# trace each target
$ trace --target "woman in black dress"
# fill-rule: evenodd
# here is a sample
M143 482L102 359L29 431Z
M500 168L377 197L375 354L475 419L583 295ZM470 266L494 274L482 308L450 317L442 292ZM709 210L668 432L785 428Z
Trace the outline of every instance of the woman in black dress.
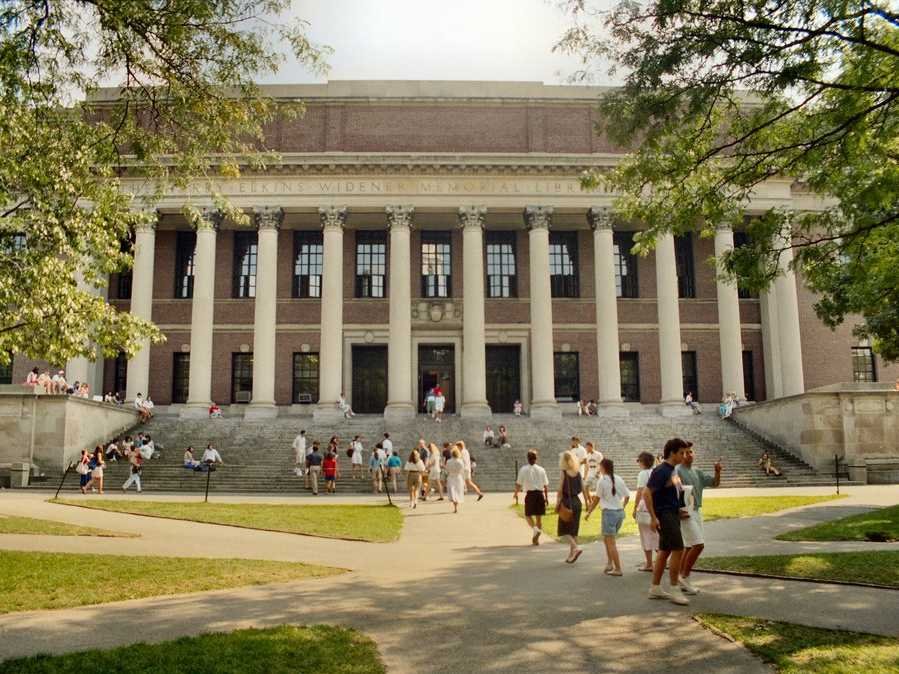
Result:
M583 490L582 481L577 459L571 451L562 452L560 463L562 473L559 488L556 499L556 504L562 504L572 512L572 516L569 521L564 521L561 515L558 520L558 538L567 538L570 549L566 562L572 564L577 561L582 552L577 540L582 509L581 494Z

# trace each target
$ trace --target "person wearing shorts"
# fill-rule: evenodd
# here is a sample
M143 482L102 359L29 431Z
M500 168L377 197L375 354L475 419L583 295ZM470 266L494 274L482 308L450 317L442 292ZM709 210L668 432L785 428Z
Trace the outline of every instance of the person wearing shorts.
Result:
M679 574L683 556L684 546L680 527L681 509L680 481L674 469L682 462L684 450L693 444L679 438L673 438L665 444L662 462L653 469L643 495L651 520L651 526L659 532L659 553L656 558L649 595L649 599L666 599L678 605L688 605L689 601L679 587ZM670 556L669 574L670 588L667 592L662 589L660 583Z
M617 546L616 539L625 518L625 509L630 497L630 493L625 483L621 477L614 474L614 466L613 461L604 457L600 463L601 477L597 484L596 494L601 510L601 532L607 555L607 563L603 573L613 576L622 576L621 562Z
M545 469L537 464L538 453L536 449L530 449L527 454L527 465L521 467L517 476L513 498L515 505L518 505L518 494L524 490L525 496L525 518L532 531L532 545L539 545L539 539L542 532L542 518L545 514L548 501L548 479Z
M714 476L693 468L694 452L693 447L685 449L682 463L676 467L676 473L683 485L685 505L688 517L681 520L681 531L686 550L681 565L680 585L685 594L698 595L698 590L690 583L690 575L693 567L704 548L704 539L702 509L703 490L707 487L716 487L720 485L722 466L720 462L716 462Z
M644 564L637 568L641 571L653 572L653 553L659 549L659 535L657 530L651 526L651 518L643 497L655 460L652 454L644 451L638 457L637 462L641 469L638 474L634 505L633 516L637 523L641 544L645 558Z

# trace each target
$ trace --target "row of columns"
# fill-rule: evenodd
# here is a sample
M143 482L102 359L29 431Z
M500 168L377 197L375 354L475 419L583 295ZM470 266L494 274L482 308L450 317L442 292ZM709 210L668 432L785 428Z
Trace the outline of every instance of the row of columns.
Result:
M415 211L410 205L386 207L392 261L389 272L388 404L384 414L389 420L410 417L416 413L412 372L411 267L404 262L411 258L410 235ZM560 415L554 392L552 301L549 262L549 236L554 208L529 205L524 213L530 244L530 294L531 416L549 419ZM478 417L490 415L486 391L483 237L486 207L460 207L458 216L463 235L463 275L462 416ZM278 232L283 218L282 209L266 208L254 212L258 231L252 402L247 416L275 415L275 376ZM318 417L336 415L334 403L342 393L343 335L343 233L347 215L346 208L331 206L318 209L323 232L320 360ZM189 390L185 416L204 416L211 401L216 237L220 215L210 210L202 212L195 223L197 234L191 319ZM619 347L612 209L595 207L587 214L594 234L597 342L600 414L626 414L620 391ZM788 251L782 259L782 274L762 300L766 362L776 370L775 385L769 382L775 396L803 392L796 286ZM662 414L685 413L683 404L680 315L674 239L670 233L658 235L655 252ZM717 293L723 390L744 399L742 348L738 294L735 283L718 276ZM139 317L151 320L155 245L155 221L148 221L136 228L131 311ZM128 361L127 398L147 392L149 381L149 343ZM718 259L734 246L732 229L719 226L715 238L715 253Z

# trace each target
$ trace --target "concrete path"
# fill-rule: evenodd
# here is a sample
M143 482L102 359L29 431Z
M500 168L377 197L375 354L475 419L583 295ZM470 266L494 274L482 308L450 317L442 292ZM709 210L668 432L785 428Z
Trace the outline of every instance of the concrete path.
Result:
M694 581L703 591L687 609L645 599L649 576L633 570L642 555L636 537L620 539L626 575L618 579L601 575L604 557L601 545L589 545L577 565L564 565L565 547L552 543L530 547L528 530L509 508L508 495L490 495L479 504L470 499L456 516L445 503L430 502L407 514L402 540L393 544L364 544L140 517L46 504L40 494L0 493L0 513L26 515L142 534L140 538L118 539L35 536L0 536L0 548L129 554L258 558L312 562L352 568L353 573L331 579L115 603L101 606L0 616L0 660L41 652L58 653L90 647L109 647L139 641L161 641L188 634L287 623L336 623L354 626L375 638L391 672L653 672L669 669L676 656L678 666L717 672L763 672L769 670L740 647L707 632L689 618L695 612L725 612L893 635L899 634L899 592L840 586L697 574ZM748 520L712 522L707 525L709 554L805 550L809 545L766 540L782 530L899 500L899 487L854 489L849 500Z

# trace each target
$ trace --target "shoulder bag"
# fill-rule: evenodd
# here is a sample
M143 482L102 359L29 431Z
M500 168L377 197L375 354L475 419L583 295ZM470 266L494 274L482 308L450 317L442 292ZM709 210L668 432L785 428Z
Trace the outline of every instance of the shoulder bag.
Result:
M574 511L564 503L565 493L563 490L561 499L556 504L556 512L560 521L567 523L570 522L574 519ZM572 498L569 482L570 479L567 472L563 472L565 484L568 485L568 499Z

